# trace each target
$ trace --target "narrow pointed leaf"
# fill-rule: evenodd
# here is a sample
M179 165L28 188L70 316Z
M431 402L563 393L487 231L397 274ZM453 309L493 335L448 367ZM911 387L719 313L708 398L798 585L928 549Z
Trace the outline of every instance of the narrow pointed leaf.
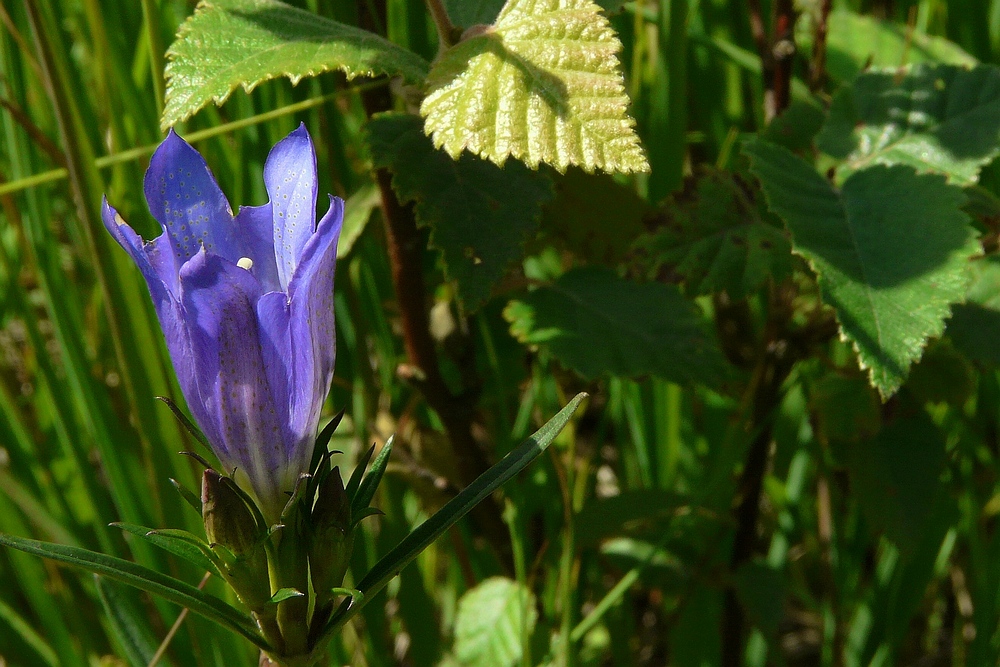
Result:
M342 24L275 0L203 0L192 17L181 27L178 38L168 51L166 103L161 124L165 129L187 118L211 101L221 105L240 84L249 91L261 82L286 76L295 84L302 78L333 70L341 70L350 80L358 76L397 75L412 83L422 82L429 66L421 57L370 32Z
M0 533L0 545L74 566L115 580L156 595L190 610L246 638L259 648L271 650L266 640L261 636L252 620L246 615L221 600L202 591L191 585L132 562L79 548L27 539Z
M492 27L448 49L434 65L427 79L428 94L419 110L435 143L456 159L464 149L502 165L511 156L535 168L545 162L564 172L569 165L577 165L588 171L601 170L614 173L644 172L650 169L628 111L629 103L618 58L622 46L599 6L590 0L508 0Z
M345 490L349 499L355 498L363 480L366 470L375 450L374 443L359 460L351 475Z
M106 578L95 575L94 578L99 598L106 615L109 619L111 628L129 663L134 667L144 667L148 665L155 654L158 646L147 620L143 613L135 607L134 601L135 597L130 591L127 595L121 585Z
M202 504L200 498L175 479L171 478L169 480L185 502L198 512L199 518L202 514Z
M217 566L209 555L212 553L210 547L202 540L196 536L186 531L175 529L154 530L149 528L133 524L121 522L117 522L112 525L141 538L169 552L194 564L200 568L210 572L216 576L220 576Z
M362 518L361 513L369 508L371 502L381 481L389 461L393 445L394 436L390 436L372 463L369 471L362 480L356 495L352 497L352 515L355 523Z
M536 432L447 503L436 513L414 530L378 562L362 579L356 588L364 595L364 599L348 608L345 602L331 620L323 635L328 635L359 611L407 565L447 530L487 497L516 475L547 448L568 422L579 406L588 395L581 392Z

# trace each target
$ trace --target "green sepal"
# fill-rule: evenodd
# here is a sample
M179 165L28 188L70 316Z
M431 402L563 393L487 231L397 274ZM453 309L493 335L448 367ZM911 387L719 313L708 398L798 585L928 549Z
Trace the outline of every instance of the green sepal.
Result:
M279 603L286 600L294 598L304 597L306 594L294 588L287 587L277 590L266 604L275 606Z
M184 501L198 512L200 518L203 510L200 498L192 491L173 478L168 479Z
M346 408L342 408L320 432L315 441L309 470L314 473L324 456L329 453L327 449L332 437L345 415Z
M362 520L371 516L383 516L386 514L381 510L374 507L368 507L356 513L352 513L352 520L351 529L358 525Z
M346 489L348 495L352 500L353 507L353 500L356 496L359 489L368 465L375 451L374 443L359 460L348 482Z
M352 517L356 517L363 511L367 509L381 481L390 458L394 440L394 436L390 436L371 465L371 469L361 482L357 492L352 498ZM362 517L354 519L352 525L356 524Z
M188 433L192 435L196 441L205 447L207 451L211 452L212 448L207 438L202 432L187 416L173 400L168 397L162 396L156 396L155 398L165 404Z

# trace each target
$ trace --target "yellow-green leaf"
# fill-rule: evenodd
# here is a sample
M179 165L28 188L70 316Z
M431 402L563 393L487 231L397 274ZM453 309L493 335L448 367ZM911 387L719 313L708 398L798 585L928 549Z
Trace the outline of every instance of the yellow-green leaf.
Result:
M648 163L628 112L629 104L617 55L622 46L599 6L590 0L508 0L493 26L447 50L434 65L427 80L428 93L420 109L426 120L425 130L436 144L455 158L465 149L501 165L511 156L535 168L543 162L563 171L572 164L591 172L595 170L624 173L649 171Z

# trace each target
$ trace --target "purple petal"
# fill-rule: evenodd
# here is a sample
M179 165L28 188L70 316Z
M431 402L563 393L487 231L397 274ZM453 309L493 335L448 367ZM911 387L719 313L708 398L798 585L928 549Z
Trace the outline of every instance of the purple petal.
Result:
M269 203L261 206L251 206L241 207L236 217L236 226L240 233L241 256L250 259L252 263L250 271L257 279L265 292L284 291L279 281L275 259L272 218L272 207Z
M250 273L225 259L202 250L182 268L180 276L185 320L190 334L194 356L188 362L194 364L202 401L209 413L207 418L217 424L218 439L210 439L223 466L241 471L247 478L258 500L269 514L279 513L284 499L282 492L293 483L298 470L288 470L280 416L265 368L256 306L261 296L261 286Z
M330 197L331 206L304 249L298 266L289 286L290 319L289 326L293 350L291 365L290 398L290 430L304 437L313 437L320 412L332 379L335 358L336 336L334 323L333 288L337 246L343 220L343 199Z
M152 156L144 181L144 190L151 213L163 226L179 265L193 257L203 245L206 249L235 263L240 258L231 207L201 155L171 130Z
M316 157L311 139L303 124L274 146L268 156L264 170L265 184L273 211L273 237L278 276L283 292L291 280L306 244L315 230L317 187Z
M158 307L160 302L171 296L176 297L178 293L177 268L172 252L164 252L166 242L163 235L146 245L141 238L108 203L105 197L102 202L102 219L107 229L120 246L127 251L137 265L146 281L154 303Z

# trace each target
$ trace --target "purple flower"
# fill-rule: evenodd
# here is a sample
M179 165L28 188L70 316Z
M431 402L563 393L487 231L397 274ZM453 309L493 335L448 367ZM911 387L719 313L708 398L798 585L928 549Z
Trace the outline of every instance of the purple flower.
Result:
M237 481L255 496L269 521L275 522L299 474L308 468L321 409L331 382L335 357L335 334L332 296L337 245L343 218L343 200L332 196L328 212L316 223L317 176L315 150L303 125L272 148L263 171L270 202L262 206L242 207L236 216L201 155L172 131L154 153L143 185L149 209L165 233L146 244L104 200L103 220L110 233L135 261L148 285L184 398L226 472L236 471Z

